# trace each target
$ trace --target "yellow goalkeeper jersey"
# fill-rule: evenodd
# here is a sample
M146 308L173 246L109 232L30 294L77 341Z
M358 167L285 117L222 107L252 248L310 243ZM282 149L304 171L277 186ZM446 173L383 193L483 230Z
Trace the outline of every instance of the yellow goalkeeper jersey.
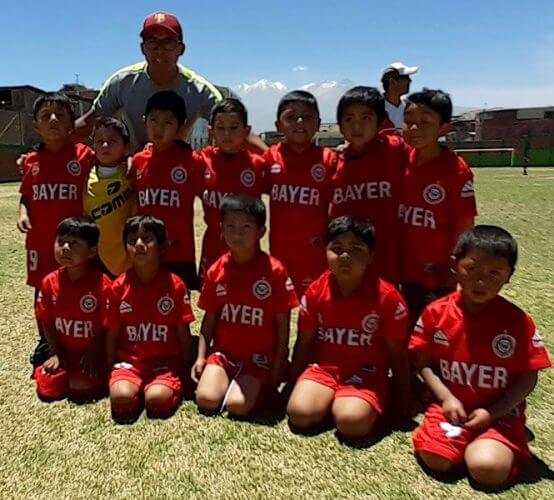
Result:
M126 219L136 213L136 203L130 180L127 178L125 166L120 166L113 175L105 176L101 175L97 167L92 168L88 177L83 196L84 214L92 218L99 225L100 235L98 247L98 253L101 260L109 271L116 276L128 269L129 265L123 239L123 231Z

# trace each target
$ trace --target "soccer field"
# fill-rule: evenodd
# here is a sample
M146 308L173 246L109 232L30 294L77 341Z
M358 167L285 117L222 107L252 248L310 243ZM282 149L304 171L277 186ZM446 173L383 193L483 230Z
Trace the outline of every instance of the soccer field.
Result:
M142 417L132 426L117 426L112 423L107 399L91 405L78 406L67 402L43 404L36 397L27 357L36 340L32 306L32 291L25 283L23 238L15 228L18 198L17 184L3 184L0 190L0 498L82 498L86 497L149 498L195 497L252 498L471 498L485 495L472 489L466 478L450 483L440 482L424 474L412 455L410 433L395 432L382 438L371 447L356 449L339 444L332 430L314 437L296 436L289 431L285 421L253 423L236 422L220 417L210 418L200 415L192 401L186 401L172 419L156 421ZM520 244L520 261L513 281L503 293L531 314L545 337L550 353L554 351L554 169L530 168L530 176L522 177L520 168L475 169L479 223L499 224L512 232ZM507 498L554 498L554 374L553 370L541 375L538 386L529 399L528 425L537 436L530 446L537 458L523 479L526 484L519 484L500 495ZM197 211L197 243L203 227L201 216ZM192 327L196 334L200 324L198 320Z

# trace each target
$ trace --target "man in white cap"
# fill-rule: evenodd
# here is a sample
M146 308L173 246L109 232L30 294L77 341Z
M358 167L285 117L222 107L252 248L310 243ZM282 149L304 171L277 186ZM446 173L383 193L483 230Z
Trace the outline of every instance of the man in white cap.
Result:
M385 120L380 129L402 129L405 103L401 97L409 92L411 80L410 76L419 71L417 66L410 67L400 62L393 62L384 69L381 80L384 89L385 107L390 121Z

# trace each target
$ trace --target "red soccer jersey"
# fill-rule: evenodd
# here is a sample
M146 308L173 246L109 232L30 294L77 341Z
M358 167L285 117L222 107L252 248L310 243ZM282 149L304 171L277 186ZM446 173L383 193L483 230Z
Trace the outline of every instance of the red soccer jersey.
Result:
M333 365L348 369L364 368L387 377L389 363L386 348L386 339L406 341L408 334L408 316L407 307L403 298L394 286L368 273L358 288L348 297L343 297L330 270L326 270L308 289L302 299L299 321L299 331L316 331L310 362Z
M477 215L472 173L464 160L444 147L441 154L433 160L421 165L416 165L416 150L412 149L409 154L408 166L405 173L402 200L399 210L399 217L403 232L402 267L402 281L419 283L431 288L440 287L440 276L448 272L452 250L456 242L455 221Z
M396 284L400 279L400 226L398 218L398 207L401 199L402 181L405 159L403 144L396 136L377 136L369 145L363 155L352 157L348 149L339 156L336 171L333 179L334 191L330 214L332 219L344 215L348 215L366 218L372 222L376 230L376 249L373 266L377 273L386 280Z
M41 320L54 322L55 330L61 341L62 346L67 353L85 351L91 347L94 335L103 334L103 318L105 311L105 303L111 284L110 280L99 271L91 270L75 282L71 281L64 266L47 275L43 280L37 300L35 310L37 318Z
M332 195L332 178L335 166L335 156L332 150L314 146L302 154L297 154L285 143L280 143L273 146L266 153L266 189L270 196L270 253L283 262L289 272L298 291L318 277L326 269L325 248L325 237L329 219L328 213ZM300 276L298 268L314 267L313 275L302 278L306 283L297 283Z
M44 148L27 154L24 161L23 178L20 188L20 193L26 197L32 228L27 234L26 247L41 252L45 251L52 253L58 224L67 217L82 216L83 196L83 187L94 161L94 153L88 146L81 144L68 144L61 150L55 153L51 152Z
M133 270L129 270L116 279L111 288L106 318L106 328L119 331L117 360L127 362L139 368L147 369L166 363L178 363L180 358L180 348L176 330L177 326L188 324L194 320L193 314L185 285L180 278L166 270L162 269L151 284L144 285Z
M543 340L532 319L523 311L499 295L479 314L473 315L464 310L460 292L454 292L432 303L426 307L417 323L409 346L410 350L430 354L432 361L432 367L455 397L461 401L467 413L478 407L485 407L499 400L522 372L544 369L551 365ZM524 410L524 404L519 409Z
M193 204L195 195L199 190L199 174L200 164L190 147L184 144L177 143L169 149L160 153L155 151L151 144L147 146L133 157L133 165L130 176L137 196L138 203L137 214L154 216L162 220L166 226L170 243L165 255L166 262L195 262L194 229L193 221L194 213Z
M297 299L292 282L282 264L276 259L260 251L252 261L244 265L235 264L229 252L220 257L208 271L200 297L198 305L203 310L217 314L217 323L214 338L213 351L219 351L235 361L265 363L271 364L274 359L276 343L275 317L276 313L286 313L299 304Z
M245 151L232 155L225 154L218 148L206 147L201 154L201 158L203 165L203 176L201 194L204 212L204 219L207 226L203 241L201 267L206 271L228 248L221 236L220 217L220 209L223 197L229 194L247 194L259 197L264 191L264 169L265 161L261 156Z

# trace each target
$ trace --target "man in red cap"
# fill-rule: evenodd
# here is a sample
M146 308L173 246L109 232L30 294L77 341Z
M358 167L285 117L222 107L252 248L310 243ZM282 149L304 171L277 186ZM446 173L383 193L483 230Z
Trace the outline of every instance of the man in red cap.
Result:
M187 68L178 64L178 60L185 52L182 27L176 16L165 12L156 12L146 17L140 35L142 39L141 49L146 61L123 68L112 75L105 83L93 104L92 108L76 122L76 133L80 138L88 135L97 116L104 115L111 116L119 112L130 129L131 141L131 153L141 149L146 142L143 118L147 100L154 94L163 90L173 90L185 100L187 111L187 131L191 129L197 118L209 119L211 109L215 103L222 99L220 91L206 79ZM265 147L259 138L254 135L249 138L251 143L258 147Z

